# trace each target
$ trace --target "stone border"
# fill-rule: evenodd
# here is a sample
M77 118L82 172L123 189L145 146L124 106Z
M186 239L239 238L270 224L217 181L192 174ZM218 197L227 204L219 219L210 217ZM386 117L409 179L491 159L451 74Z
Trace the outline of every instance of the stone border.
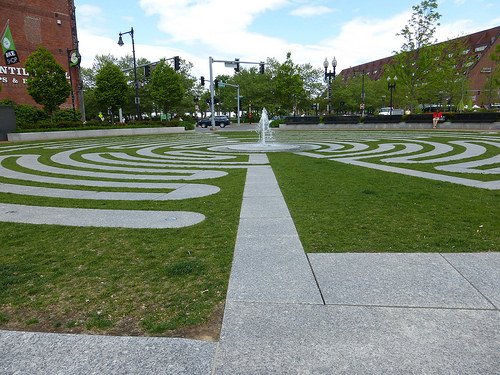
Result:
M261 146L255 143L240 143L235 145L225 146L221 146L209 147L208 150L213 151L220 152L252 154L257 153L290 152L294 153L298 152L315 150L321 147L313 144L295 144L291 142L278 142L271 141L267 143L269 147ZM277 147L272 147L273 144ZM236 146L240 146L239 148Z
M7 136L8 141L13 142L48 140L55 140L81 138L103 137L112 136L137 135L169 134L176 133L185 133L186 131L184 127L164 127L160 128L141 128L119 129L113 129L77 130L60 131L48 132L38 132L16 133L8 133Z
M459 130L457 131L464 130L496 130L500 131L500 122L486 123L456 123L446 122L438 125L437 129L432 129L432 123L409 123L401 122L399 123L374 123L342 124L310 124L280 124L279 129L282 130Z

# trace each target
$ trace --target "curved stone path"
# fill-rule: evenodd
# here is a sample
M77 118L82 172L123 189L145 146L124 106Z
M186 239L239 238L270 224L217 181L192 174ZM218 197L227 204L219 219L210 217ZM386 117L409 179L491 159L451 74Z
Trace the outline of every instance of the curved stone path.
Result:
M292 219L266 155L250 155L247 162L231 162L231 158L215 159L212 164L182 164L190 168L247 168L247 175L220 342L206 342L173 338L113 337L0 331L0 373L38 374L42 373L101 374L178 374L200 375L373 373L380 374L427 373L493 374L499 371L500 331L499 253L453 254L305 254ZM441 148L438 142L428 142L416 137L409 139L375 139L373 132L368 139L313 142L319 136L302 133L304 140L321 146L319 150L301 154L308 157L325 157L333 162L348 163L426 178L481 187L488 183L468 178L413 170L406 167L427 158L456 165L460 155L476 159L474 168L494 169L478 145L489 151L492 145L475 141L464 141L456 152L451 141ZM405 163L405 169L373 160L374 155L379 158L396 158L394 165ZM111 153L99 151L99 163L104 163ZM162 152L161 158L146 157L160 164L167 154ZM124 161L132 157L140 164L142 157L128 154ZM166 219L170 213L164 213L157 220ZM14 204L0 209L16 209ZM134 146L117 146L132 150ZM204 158L201 150L196 157ZM121 157L113 154L113 161Z
M69 199L124 201L162 201L187 199L209 196L220 192L217 186L200 182L219 178L228 174L224 169L245 168L268 163L264 155L221 152L229 144L237 144L239 140L211 134L200 137L173 137L165 141L153 137L134 141L129 139L111 139L47 142L25 145L9 145L0 148L0 192L20 195ZM310 147L308 151L296 152L304 156L325 159L395 173L493 190L500 189L500 180L481 181L472 176L477 175L495 176L500 173L499 138L494 134L461 133L447 134L439 133L440 141L433 139L434 133L404 133L376 132L364 133L320 132L298 132L278 132L278 141L293 142ZM430 166L428 171L410 169L411 164ZM37 153L37 149L49 151L51 155L48 160ZM127 192L103 191L108 188L127 188ZM74 212L80 212L84 226L86 212L73 207ZM11 220L13 215L4 215L2 220ZM498 154L490 156L493 150ZM156 192L146 192L154 188ZM136 192L129 190L142 189Z
M349 140L347 135L341 136L334 134L323 132L318 136L315 131L308 134L300 141L314 143L316 138L321 138L321 149L312 151L301 152L297 154L309 157L327 159L338 162L389 172L464 185L472 187L496 190L500 189L500 180L483 181L476 179L472 175L500 175L500 158L499 154L500 144L498 136L486 134L449 134L437 133L424 135L409 133L402 137L400 133L392 137L390 132L378 133L374 132L364 139L358 135L359 139ZM410 164L429 166L429 171L422 171L415 169L410 169ZM440 142L425 140L436 136L446 139ZM293 140L293 136L280 133L281 139L287 140ZM454 175L439 172L452 172ZM332 137L330 142L324 140ZM495 156L487 155L495 152ZM405 167L398 166L405 163ZM371 161L362 161L369 158ZM380 138L374 137L380 134ZM360 132L365 135L368 133Z

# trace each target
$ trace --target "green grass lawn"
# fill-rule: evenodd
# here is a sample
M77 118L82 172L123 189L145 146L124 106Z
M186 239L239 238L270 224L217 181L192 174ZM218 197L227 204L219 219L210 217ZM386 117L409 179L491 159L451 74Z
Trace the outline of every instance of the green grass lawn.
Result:
M139 210L174 210L201 212L208 219L189 228L165 229L82 228L62 226L0 223L2 243L0 249L0 329L138 335L181 335L196 338L215 313L220 317L226 292L237 231L246 169L225 169L228 176L191 182L220 186L221 192L212 196L176 201L99 201L38 197L0 193L0 202L41 206ZM271 164L307 252L453 252L496 251L500 250L500 215L499 192L467 187L352 166L333 161L283 153L268 153ZM102 148L96 146L91 152L107 152L107 147L129 142L145 144L168 140L173 145L201 141L197 135L108 138ZM303 140L304 134L319 141L324 137L363 137L360 133L321 133L287 132L288 139ZM34 147L23 150L22 154L38 154L43 164L54 165L49 156L62 150ZM224 137L249 141L258 139L255 132L226 132ZM0 182L63 188L50 183L13 180L0 176ZM3 161L5 167L22 172L47 175L18 166L12 157ZM92 188L94 190L168 192L168 189ZM97 140L68 141L67 148L82 147ZM83 161L82 151L73 154L74 160ZM248 156L240 155L234 161L248 161ZM20 154L14 149L1 155ZM119 149L133 154L133 149ZM416 166L429 171L430 166ZM166 146L159 153L171 150Z
M455 252L500 251L500 192L434 181L348 165L328 160L316 159L290 154L268 154L274 171L295 223L306 252Z
M21 224L0 222L2 241L0 253L0 329L139 335L182 335L184 327L201 325L209 320L214 311L220 311L225 297L239 219L239 215L246 171L242 169L227 170L228 175L220 178L193 182L219 186L221 190L217 195L178 201L93 201L0 194L0 202L45 206L141 210L181 210L199 212L206 216L206 221L194 226L178 229L83 228L62 226ZM51 151L39 151L46 157Z

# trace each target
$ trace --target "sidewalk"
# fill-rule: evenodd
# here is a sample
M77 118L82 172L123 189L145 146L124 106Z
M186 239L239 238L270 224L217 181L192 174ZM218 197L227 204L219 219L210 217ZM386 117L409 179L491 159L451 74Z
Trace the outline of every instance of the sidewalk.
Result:
M249 168L240 219L240 223L216 365L216 374L452 374L492 374L500 372L500 287L500 253L462 254L311 254L305 256L292 220L270 167Z
M500 374L500 253L442 254L351 254L305 254L271 166L249 166L247 177L220 341L216 343L182 339L135 337L112 337L0 331L0 374L284 374Z

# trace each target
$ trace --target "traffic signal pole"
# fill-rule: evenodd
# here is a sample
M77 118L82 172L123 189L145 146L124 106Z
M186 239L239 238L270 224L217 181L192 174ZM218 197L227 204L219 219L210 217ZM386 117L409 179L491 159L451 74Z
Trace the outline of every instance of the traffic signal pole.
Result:
M211 114L212 112L211 118L212 130L215 130L215 125L214 110L215 112L214 99L215 95L214 91L214 87L213 68L212 66L214 62L220 62L225 63L225 66L231 68L239 68L239 64L249 64L260 65L260 73L264 75L264 70L265 62L257 62L239 61L239 59L231 60L216 60L209 56L210 87L211 103ZM239 86L238 89L238 126L239 124L239 110L240 112L239 103Z
M237 124L240 125L240 87L241 86L227 83L224 83L224 86L228 86L237 88Z
M214 92L214 87L213 70L212 65L214 61L212 57L209 57L209 64L210 84L210 94L211 100L210 104L211 110L211 122L212 130L215 130L215 117Z

